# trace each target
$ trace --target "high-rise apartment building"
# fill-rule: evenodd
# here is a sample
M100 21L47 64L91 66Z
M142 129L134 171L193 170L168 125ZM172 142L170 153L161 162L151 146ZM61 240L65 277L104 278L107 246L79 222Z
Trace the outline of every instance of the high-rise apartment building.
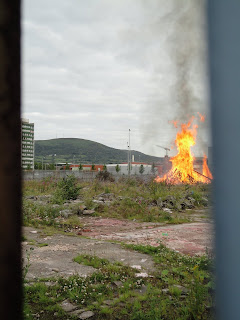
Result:
M22 141L21 150L22 168L24 169L28 169L33 170L34 168L34 123L30 123L28 119L22 119L22 127L21 125L22 131Z

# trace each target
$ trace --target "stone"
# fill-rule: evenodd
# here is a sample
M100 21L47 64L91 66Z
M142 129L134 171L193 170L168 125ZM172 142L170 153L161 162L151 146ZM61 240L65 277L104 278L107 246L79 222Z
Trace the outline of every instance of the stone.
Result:
M109 200L105 200L104 203L104 204L109 205L113 204L111 203L113 202Z
M147 273L143 272L141 273L137 273L136 272L135 277L141 278L139 277L143 278L147 278L149 275Z
M163 204L162 198L160 196L157 201L157 206L161 208L162 208Z
M95 210L83 210L82 214L85 215L93 215L95 212Z
M202 202L203 206L207 207L205 206L208 206L208 202L209 202L207 198L203 197L201 200L201 204Z
M141 270L143 268L139 265L133 265L130 267L138 270Z
M168 213L172 213L172 210L168 208L162 208L163 211Z
M178 288L181 292L181 293L186 295L189 291L190 290L180 285L173 285L173 287Z
M50 200L51 196L52 195L40 195L42 196L37 196L37 199L41 201L45 202L49 200Z
M175 207L178 211L182 211L182 207L180 203L176 203Z
M169 290L168 288L164 288L163 290L162 288L162 293L166 294L167 292L168 294Z
M191 197L186 198L193 204L195 203L195 199Z
M101 193L103 194L99 194L97 197L98 200L103 199L102 201L105 201L106 199L110 200L110 199L114 198L114 194L112 193Z
M145 286L144 284L139 288L134 290L135 292L141 295L144 295L147 291L147 286Z
M84 320L85 319L89 319L93 317L94 315L95 314L91 311L86 311L82 313L79 317L79 319Z
M173 208L176 202L176 198L174 196L170 195L168 195L164 200L163 202L164 206L169 208Z
M75 199L75 200L70 201L75 204L76 202L76 204L85 203L83 201L79 199Z
M194 204L190 201L186 199L183 201L182 200L180 204L183 210L186 209L190 209L194 208Z
M102 302L104 303L104 304L108 306L110 306L115 302L112 300L106 300Z
M70 314L74 316L78 316L87 310L83 309L77 309L75 310L70 312Z
M77 309L77 307L78 306L74 305L67 300L64 300L61 304L62 309L66 312L71 312Z
M123 283L120 281L114 281L113 284L115 286L118 288L123 287Z
M79 214L79 215L83 213L84 210L87 210L87 207L85 205L81 204L81 206L80 204L78 208L76 208L77 214Z
M31 200L36 200L37 199L36 196L25 196L26 199Z
M63 206L68 207L69 206L69 202L65 202L63 205Z
M65 209L66 210L61 210L59 213L62 217L67 218L71 215L73 215L73 212L71 210Z
M93 200L92 199L93 203L100 204L102 205L104 202L104 201L97 199L99 200Z
M55 285L57 283L48 281L44 283L46 286L50 287Z

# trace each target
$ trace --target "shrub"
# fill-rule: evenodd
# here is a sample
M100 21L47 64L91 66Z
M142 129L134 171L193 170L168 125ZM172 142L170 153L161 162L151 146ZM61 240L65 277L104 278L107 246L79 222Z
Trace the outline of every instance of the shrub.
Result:
M110 172L106 171L99 171L96 177L96 179L100 180L101 181L107 181L114 182L115 180L113 176Z
M53 197L53 201L54 203L58 203L60 204L68 200L76 200L79 194L79 190L82 188L77 185L77 179L74 175L70 175L65 178L62 179L58 182L56 190Z

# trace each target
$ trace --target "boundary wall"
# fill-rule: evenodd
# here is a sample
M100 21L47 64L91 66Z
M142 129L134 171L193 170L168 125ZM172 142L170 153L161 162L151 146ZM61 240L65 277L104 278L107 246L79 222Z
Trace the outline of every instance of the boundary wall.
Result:
M97 171L84 171L64 170L36 170L32 171L28 170L30 171L23 171L22 175L24 180L41 180L48 177L53 177L58 179L63 178L69 175L73 175L77 178L86 181L91 181L95 179L98 173ZM133 174L135 175L131 175L131 177L142 177L144 180L154 176L153 174L146 174L140 175L142 174ZM111 172L111 173L117 181L121 176L127 177L129 176L122 174L121 173L121 172L117 173L115 172Z

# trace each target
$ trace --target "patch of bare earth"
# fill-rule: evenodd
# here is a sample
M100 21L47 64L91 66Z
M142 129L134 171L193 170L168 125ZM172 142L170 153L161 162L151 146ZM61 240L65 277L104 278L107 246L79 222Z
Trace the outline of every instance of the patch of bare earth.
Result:
M119 241L130 244L136 244L156 246L161 242L170 248L184 254L195 255L202 255L206 253L206 250L212 251L213 247L212 245L213 241L213 227L211 222L200 222L188 223L177 225L166 225L154 223L141 223L115 219L89 217L81 219L82 223L84 223L84 227L78 234L87 236L95 239Z

